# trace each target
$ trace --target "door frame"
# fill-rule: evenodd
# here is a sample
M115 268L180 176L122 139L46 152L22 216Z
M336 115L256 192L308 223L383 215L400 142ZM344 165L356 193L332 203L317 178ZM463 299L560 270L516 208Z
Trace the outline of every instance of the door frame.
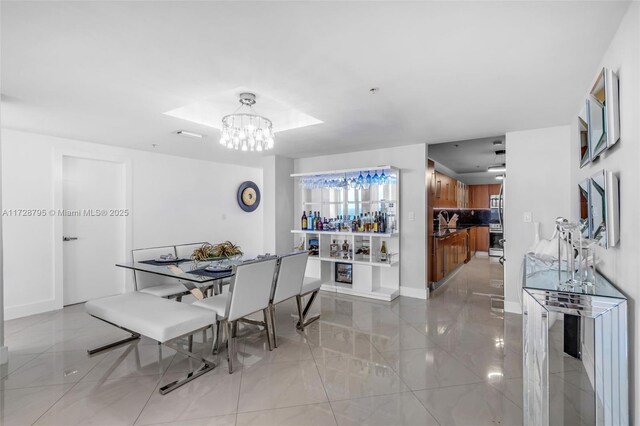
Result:
M63 201L63 166L65 157L89 160L110 162L122 165L123 173L123 186L124 208L129 210L129 215L125 217L124 253L130 253L132 248L133 226L132 198L133 194L132 177L132 159L122 156L92 153L83 151L64 149L53 149L53 208L56 212L64 208ZM63 299L64 285L63 281L64 261L63 241L64 223L62 216L54 215L53 238L53 278L53 289L55 309L63 309ZM128 274L123 268L121 275L125 291L133 291L134 287L132 274Z

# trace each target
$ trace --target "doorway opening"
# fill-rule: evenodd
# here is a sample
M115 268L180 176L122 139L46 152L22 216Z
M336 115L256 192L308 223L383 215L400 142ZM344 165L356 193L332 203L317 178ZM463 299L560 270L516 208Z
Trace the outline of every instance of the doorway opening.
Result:
M502 314L504 309L504 221L503 209L507 199L504 192L504 184L506 177L506 137L502 136L429 145L428 150L429 187L427 205L429 236L428 258L430 295L437 298L449 283L455 283L474 297L488 298L486 306L497 314Z

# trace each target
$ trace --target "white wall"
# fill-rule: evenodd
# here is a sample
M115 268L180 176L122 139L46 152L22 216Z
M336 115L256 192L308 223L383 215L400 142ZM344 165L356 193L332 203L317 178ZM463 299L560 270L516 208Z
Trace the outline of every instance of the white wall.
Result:
M117 157L130 162L132 174L132 228L131 243L134 248L176 244L206 240L213 242L230 240L238 243L247 254L257 254L263 251L263 229L262 206L252 213L245 213L237 205L236 192L240 182L252 180L262 187L262 169L209 162L108 146L2 129L2 200L4 209L50 209L54 207L54 189L60 182L54 182L57 154L68 152ZM33 218L3 217L5 269L4 273L5 319L61 308L62 303L54 285L54 242L62 235L55 235L53 217Z
M364 167L369 167L373 165L391 165L401 169L400 211L401 265L400 275L401 295L426 298L426 230L425 213L427 144L417 144L398 147L298 159L293 162L296 173ZM414 220L409 220L410 215L414 215Z
M637 302L640 298L640 229L639 225L640 199L638 191L640 186L640 5L636 2L631 5L603 59L601 66L612 69L618 73L620 81L620 109L621 119L620 140L612 149L607 151L595 162L581 169L579 167L579 140L577 118L580 106L576 105L576 112L571 128L571 210L573 219L579 217L578 192L578 183L604 168L615 173L620 180L620 213L621 233L620 242L616 247L608 249L600 249L597 254L600 271L629 297L629 359L631 363L631 378L632 390L630 402L634 424L640 425L640 390L640 369L637 362L640 351L640 329L638 325ZM600 69L593 69L594 80Z
M292 252L294 241L291 231L294 221L294 181L290 176L294 169L294 160L289 158L277 156L265 156L262 161L263 171L263 210L264 232L264 251L270 253L284 254Z
M533 222L540 222L541 238L550 238L555 228L555 218L559 216L570 217L571 211L569 196L570 176L569 152L570 148L570 129L568 125L541 129L506 133L506 137L508 149L506 154L507 172L505 183L504 235L505 241L505 311L521 313L521 300L522 268L524 255L534 241L534 229ZM532 212L533 223L523 223L523 212Z

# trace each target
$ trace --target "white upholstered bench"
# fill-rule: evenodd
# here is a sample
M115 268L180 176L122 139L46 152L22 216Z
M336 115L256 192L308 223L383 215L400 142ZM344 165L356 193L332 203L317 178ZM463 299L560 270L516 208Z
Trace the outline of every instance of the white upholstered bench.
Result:
M169 345L170 341L183 337L192 335L215 324L216 317L214 312L186 304L138 292L132 292L119 295L89 301L85 303L86 310L91 316L131 333L131 337L88 351L91 354L114 347L138 338L142 335L166 345L177 351L204 363L196 370L191 372L184 378L175 381L160 388L160 393L165 394L206 373L216 367L214 363L176 345Z

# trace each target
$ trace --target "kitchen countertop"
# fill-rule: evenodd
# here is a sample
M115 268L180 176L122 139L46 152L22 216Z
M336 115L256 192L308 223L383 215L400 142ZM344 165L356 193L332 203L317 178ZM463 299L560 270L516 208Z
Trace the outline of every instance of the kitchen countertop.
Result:
M456 233L461 232L474 227L488 227L488 225L482 224L461 224L453 228L443 228L439 230L434 230L433 237L437 239L447 237Z

